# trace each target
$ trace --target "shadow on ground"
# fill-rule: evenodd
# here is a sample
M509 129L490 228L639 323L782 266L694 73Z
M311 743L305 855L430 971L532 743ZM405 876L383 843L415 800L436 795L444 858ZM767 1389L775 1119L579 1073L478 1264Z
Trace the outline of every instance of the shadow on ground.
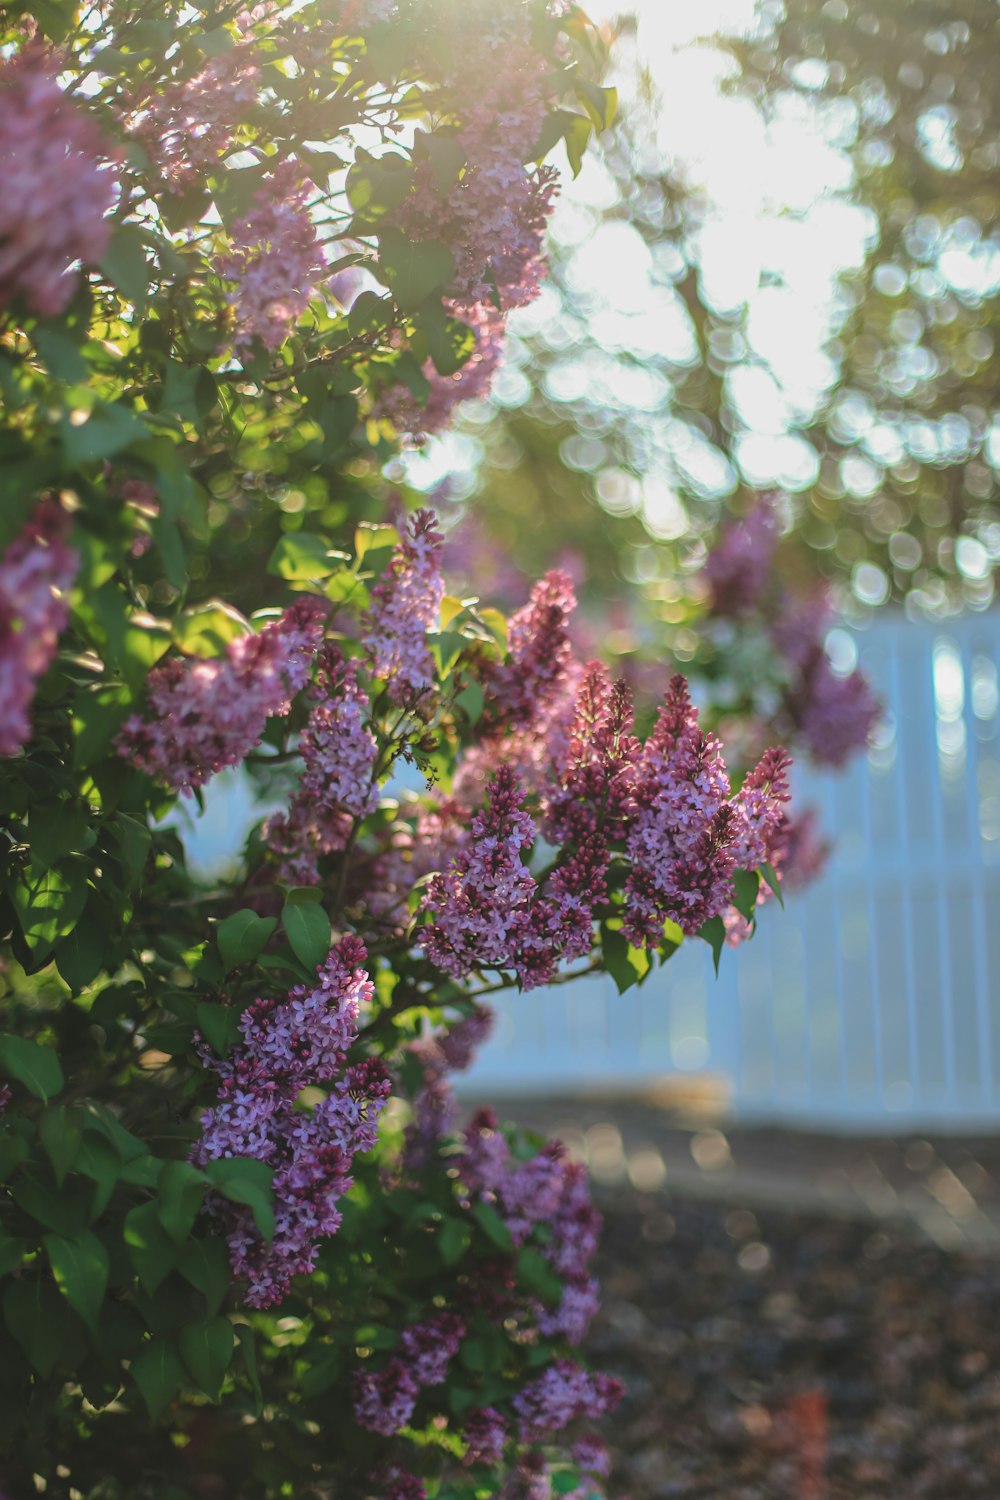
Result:
M629 1394L613 1426L615 1465L611 1493L640 1500L961 1500L1000 1496L1000 1140L847 1140L769 1131L734 1131L648 1106L607 1102L538 1105L521 1102L504 1111L563 1139L590 1167L605 1226L599 1268L606 1300L587 1347L594 1362L625 1380Z

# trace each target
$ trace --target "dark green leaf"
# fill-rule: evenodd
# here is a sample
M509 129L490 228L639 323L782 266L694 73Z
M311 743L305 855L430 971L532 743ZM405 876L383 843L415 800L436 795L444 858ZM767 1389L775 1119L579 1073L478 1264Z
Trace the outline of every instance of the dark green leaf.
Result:
M73 930L56 944L53 956L61 976L74 994L78 994L98 976L103 964L109 936L108 921L103 902L92 892L89 896L82 915Z
M99 1312L107 1285L109 1270L108 1256L104 1246L92 1231L87 1230L71 1239L54 1234L43 1235L43 1242L57 1284L65 1297L93 1333L97 1333Z
M197 1024L202 1034L208 1041L218 1056L224 1057L239 1039L241 1014L235 1007L215 1002L203 1002L197 1006Z
M156 1203L149 1202L132 1209L125 1218L123 1235L132 1264L141 1283L147 1291L154 1292L176 1264L178 1251L160 1223Z
M235 1331L241 1350L245 1371L256 1401L255 1414L259 1419L263 1410L263 1394L258 1369L254 1329L245 1324L236 1325Z
M779 901L780 905L784 908L784 899L779 876L772 864L766 862L760 866L760 873L770 889Z
M721 916L715 916L707 921L698 929L697 936L708 942L712 949L715 971L718 975L720 958L725 942L726 933L724 924Z
M148 1343L130 1364L130 1373L144 1398L151 1420L156 1422L185 1381L184 1365L175 1345L164 1338L155 1338Z
M365 334L379 332L391 326L395 316L395 306L391 295L381 296L371 290L365 290L359 294L352 305L348 314L348 325L351 335L356 338Z
M83 1140L82 1121L79 1111L62 1105L55 1105L45 1110L38 1122L39 1137L52 1164L57 1184L61 1186L69 1169L74 1165Z
M739 913L748 921L752 919L755 911L760 882L760 878L757 873L737 868L733 874L733 903Z
M79 1344L79 1338L74 1336L73 1321L68 1307L51 1280L21 1278L11 1282L4 1295L3 1306L6 1325L33 1367L43 1378L47 1378L60 1360L64 1363L71 1361Z
M10 1236L0 1230L0 1277L5 1277L20 1267L30 1247L28 1241L23 1238Z
M563 1284L541 1253L531 1248L524 1248L519 1252L517 1260L517 1273L519 1282L528 1290L538 1295L551 1304L558 1304L562 1296Z
M438 1242L441 1256L446 1265L453 1266L461 1260L471 1243L472 1235L468 1224L458 1219L449 1219L442 1228Z
M189 1162L173 1160L164 1163L159 1173L157 1189L157 1212L160 1223L177 1245L183 1246L191 1230L208 1187L208 1182L202 1173Z
M64 1077L58 1056L52 1048L40 1044L30 1039L11 1035L0 1035L0 1070L21 1083L36 1097L46 1102L64 1087Z
M268 940L277 927L277 919L270 917L262 917L250 909L243 909L234 913L219 923L216 928L216 938L223 963L227 972L256 958L263 950Z
M514 1247L510 1231L495 1208L489 1204L481 1202L473 1207L472 1214L486 1235L498 1249L508 1251Z
M90 817L87 808L78 801L61 801L63 802L32 805L29 817L29 837L32 865L39 871L47 871L71 851L78 850L89 827Z
M327 958L331 945L331 931L329 918L321 905L313 901L305 902L288 899L282 909L281 922L294 952L310 972L314 972Z
M86 868L80 860L68 859L58 867L37 875L29 871L14 889L13 901L25 939L36 962L41 963L49 956L58 939L70 931L82 913L88 894Z
M187 1324L180 1330L179 1347L183 1361L193 1379L211 1400L218 1402L222 1384L229 1366L234 1346L233 1327L225 1317L215 1318Z
M204 1170L218 1192L228 1200L249 1206L257 1229L265 1239L270 1240L273 1236L275 1227L273 1201L273 1169L256 1159L235 1157L215 1160L206 1164Z
M221 1238L191 1239L183 1249L176 1266L181 1275L205 1297L209 1317L216 1314L232 1284L232 1275L225 1243Z

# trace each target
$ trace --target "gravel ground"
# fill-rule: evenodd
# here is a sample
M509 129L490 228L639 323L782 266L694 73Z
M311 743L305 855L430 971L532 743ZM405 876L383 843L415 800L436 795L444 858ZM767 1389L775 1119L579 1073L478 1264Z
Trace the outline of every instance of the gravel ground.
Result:
M625 1380L629 1395L611 1427L615 1462L610 1494L641 1500L972 1500L1000 1500L1000 1142L856 1141L680 1125L655 1112L606 1105L583 1110L519 1108L522 1119L568 1138L572 1150L589 1159L605 1224L599 1268L606 1300L588 1344L594 1362Z

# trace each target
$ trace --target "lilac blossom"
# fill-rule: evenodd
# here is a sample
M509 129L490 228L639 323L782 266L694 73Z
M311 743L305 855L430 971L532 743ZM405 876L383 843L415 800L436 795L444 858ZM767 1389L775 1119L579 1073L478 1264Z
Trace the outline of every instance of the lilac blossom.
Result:
M472 1408L466 1415L462 1434L467 1446L464 1462L468 1464L479 1463L494 1465L502 1461L508 1434L508 1423L502 1414L494 1407Z
M556 700L567 676L572 659L568 621L577 604L569 574L559 570L551 570L533 587L528 603L511 616L508 626L508 660L491 674L488 685L497 712L505 725L536 724L541 713Z
M503 968L515 962L519 939L537 885L522 861L522 850L529 850L535 839L535 826L522 806L523 798L510 767L501 767L492 788L489 806L473 819L470 842L453 857L449 870L431 876L423 904L433 919L422 931L421 940L429 957L446 973L458 979L481 967Z
M235 638L221 659L174 658L150 671L146 684L151 720L134 714L125 723L117 739L117 751L163 784L179 791L201 786L222 768L240 763L261 741L268 717L287 713L291 698L304 686L323 637L325 609L318 600L305 597L260 631Z
M391 1436L408 1424L421 1389L441 1383L465 1333L465 1325L456 1315L446 1312L405 1330L400 1341L399 1351L381 1371L361 1369L354 1374L354 1413L361 1426L385 1436Z
M286 158L275 169L255 195L252 210L231 227L232 249L216 263L219 275L236 286L227 296L236 316L232 344L238 354L248 350L256 337L270 350L278 349L309 305L327 268L317 228L308 211L309 194L315 190L296 162Z
M659 946L665 922L669 918L690 935L728 905L739 829L738 813L730 802L730 787L717 738L701 731L685 680L679 675L673 679L653 733L645 745L639 765L636 797L638 808L628 839L629 873L626 885L622 932L635 945Z
M77 263L92 264L100 260L107 246L111 227L107 217L119 189L113 168L121 154L107 142L86 110L65 95L57 80L58 65L54 56L41 44L33 42L9 59L0 59L0 307L19 299L34 313L50 317L63 311L73 296L78 282Z
M525 1385L513 1398L512 1405L519 1420L520 1435L523 1441L533 1441L561 1430L580 1416L595 1420L617 1407L623 1393L621 1382L602 1374L592 1375L571 1360L561 1359L547 1367L539 1377Z
M136 92L126 103L125 126L147 153L172 193L180 194L202 184L207 174L217 167L221 156L231 147L240 123L257 104L260 86L260 71L253 45L244 41L212 58L192 78L172 80L161 91Z
M835 672L826 651L824 637L832 616L832 600L828 591L820 590L804 597L784 600L782 612L772 627L772 638L792 672L786 693L786 710L815 762L841 768L855 751L863 749L881 710L862 671L856 670L845 676Z
M773 496L764 494L758 498L754 508L744 517L732 520L726 525L705 564L705 572L710 586L711 608L716 615L738 617L750 614L760 603L767 588L779 535L779 519Z
M548 1337L562 1337L571 1345L578 1345L583 1339L599 1308L599 1285L594 1277L586 1277L577 1282L566 1283L560 1301L555 1308L540 1307L537 1316L539 1330Z
M758 764L747 776L734 801L742 816L738 837L733 852L737 867L748 870L756 870L769 859L774 835L784 815L784 806L789 800L788 771L792 760L781 747L772 747L766 751Z
M33 515L0 557L0 756L15 755L31 734L30 711L38 679L46 672L56 652L58 639L67 622L68 604L65 595L75 579L79 563L78 554L64 544L70 519L54 502L41 502Z
M12 1096L12 1092L8 1084L0 1084L0 1119L5 1115L9 1107Z
M426 1500L427 1493L424 1481L411 1472L393 1464L391 1467L378 1470L369 1477L367 1483L370 1488L370 1500Z
M386 572L372 590L373 603L365 618L363 642L373 676L385 679L391 699L398 704L411 706L435 685L435 667L425 642L426 631L437 623L445 588L439 567L443 540L433 511L421 508L409 519Z
M573 1445L571 1452L574 1462L583 1472L603 1478L610 1473L610 1458L606 1444L597 1434L582 1434Z
M331 643L323 647L311 697L310 715L297 745L304 771L286 813L277 814L266 822L263 836L281 860L279 878L289 885L311 885L319 882L318 858L346 848L356 823L372 812L378 804L378 787L374 776L378 747L367 721L368 699L357 683L356 663L345 663L337 647Z
M226 1233L234 1274L248 1282L247 1305L268 1308L287 1295L293 1276L312 1270L321 1240L337 1232L342 1218L337 1203L352 1185L351 1166L354 1155L374 1148L379 1114L391 1087L384 1066L374 1058L346 1068L346 1053L356 1038L359 1010L372 999L373 986L364 969L365 947L356 937L346 937L332 949L313 987L297 986L283 1000L259 999L241 1017L242 1042L221 1060L203 1050L204 1059L221 1080L217 1103L202 1116L202 1135L190 1157L199 1166L223 1157L251 1157L273 1167L276 1230L271 1242L262 1239L247 1209L212 1195L206 1208ZM298 1098L305 1087L324 1087L326 1096L310 1109L299 1107Z

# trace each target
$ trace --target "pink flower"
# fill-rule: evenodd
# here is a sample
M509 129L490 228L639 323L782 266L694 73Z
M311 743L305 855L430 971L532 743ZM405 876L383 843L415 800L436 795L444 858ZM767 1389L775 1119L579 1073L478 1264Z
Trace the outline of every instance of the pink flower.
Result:
M779 536L779 520L772 496L763 494L747 516L729 521L708 557L705 568L711 591L711 608L717 615L738 617L751 613L761 601L769 581L773 559Z
M226 1232L234 1274L248 1282L247 1305L265 1308L283 1300L294 1276L312 1270L320 1241L336 1232L342 1219L337 1202L352 1185L350 1170L354 1155L374 1148L379 1116L391 1086L383 1064L373 1059L345 1068L347 1053L356 1038L359 1009L371 1001L374 988L362 966L367 960L363 943L348 936L332 949L312 988L297 986L282 1000L259 1000L244 1013L241 1023L243 1042L221 1060L204 1050L205 1061L221 1079L217 1103L202 1116L203 1135L190 1154L198 1166L223 1157L251 1157L273 1167L276 1231L270 1244L261 1238L247 1209L212 1195L206 1208ZM297 1106L303 1088L318 1085L327 1089L326 1096L309 1111Z
M78 555L64 544L70 518L53 502L41 502L20 534L11 542L0 559L0 755L15 755L31 734L29 714L38 678L44 674L56 653L59 636L67 623L68 605L64 595L73 583L79 565Z
M260 74L253 46L245 41L209 60L201 71L191 78L169 82L160 92L136 93L129 102L125 123L130 133L138 140L162 174L169 189L178 194L201 184L232 144L239 125L257 103L260 86Z
M767 750L756 767L747 776L734 802L742 814L742 824L733 853L738 868L755 870L769 859L774 836L784 816L784 806L790 798L787 773L792 760L782 748L776 747Z
M632 944L660 945L665 919L671 919L689 935L728 905L739 830L738 813L729 801L730 786L717 739L701 731L685 680L679 675L673 679L654 730L641 753L636 794L637 810L627 841L631 867L626 884L622 931Z
M42 45L30 44L10 59L0 59L0 307L18 298L34 312L47 317L60 313L69 304L77 285L76 263L93 264L104 254L111 228L106 216L115 202L118 181L110 167L121 158L82 107L66 97L56 79L57 63Z
M255 195L253 209L231 227L232 249L216 264L220 276L237 284L228 299L234 309L236 326L232 342L236 352L247 351L256 337L272 352L282 344L315 295L317 285L327 271L319 235L308 211L308 197L314 189L294 160L282 160Z
M286 814L277 814L264 825L264 838L282 858L279 875L286 884L305 885L319 882L318 857L344 849L355 824L378 806L378 788L373 776L378 746L367 722L368 699L357 684L355 663L345 665L337 647L326 645L312 694L313 706L298 746L305 770Z
M155 717L148 721L135 714L125 722L117 741L118 753L132 760L140 768L175 791L201 786L222 768L238 764L260 741L269 716L287 713L291 698L304 686L323 637L325 608L314 598L303 598L259 633L239 637L230 644L224 657L208 660L175 657L152 671L147 680L147 697Z
M572 660L568 621L577 604L569 575L559 570L550 570L532 589L529 602L511 617L508 626L508 660L494 670L489 680L490 693L504 722L514 725L536 723L540 715L556 701L568 675Z
M421 508L409 519L386 572L372 590L373 602L365 620L363 642L373 676L385 679L392 701L407 707L433 688L435 681L434 665L425 641L426 631L437 623L445 587L439 566L443 541L434 512Z

